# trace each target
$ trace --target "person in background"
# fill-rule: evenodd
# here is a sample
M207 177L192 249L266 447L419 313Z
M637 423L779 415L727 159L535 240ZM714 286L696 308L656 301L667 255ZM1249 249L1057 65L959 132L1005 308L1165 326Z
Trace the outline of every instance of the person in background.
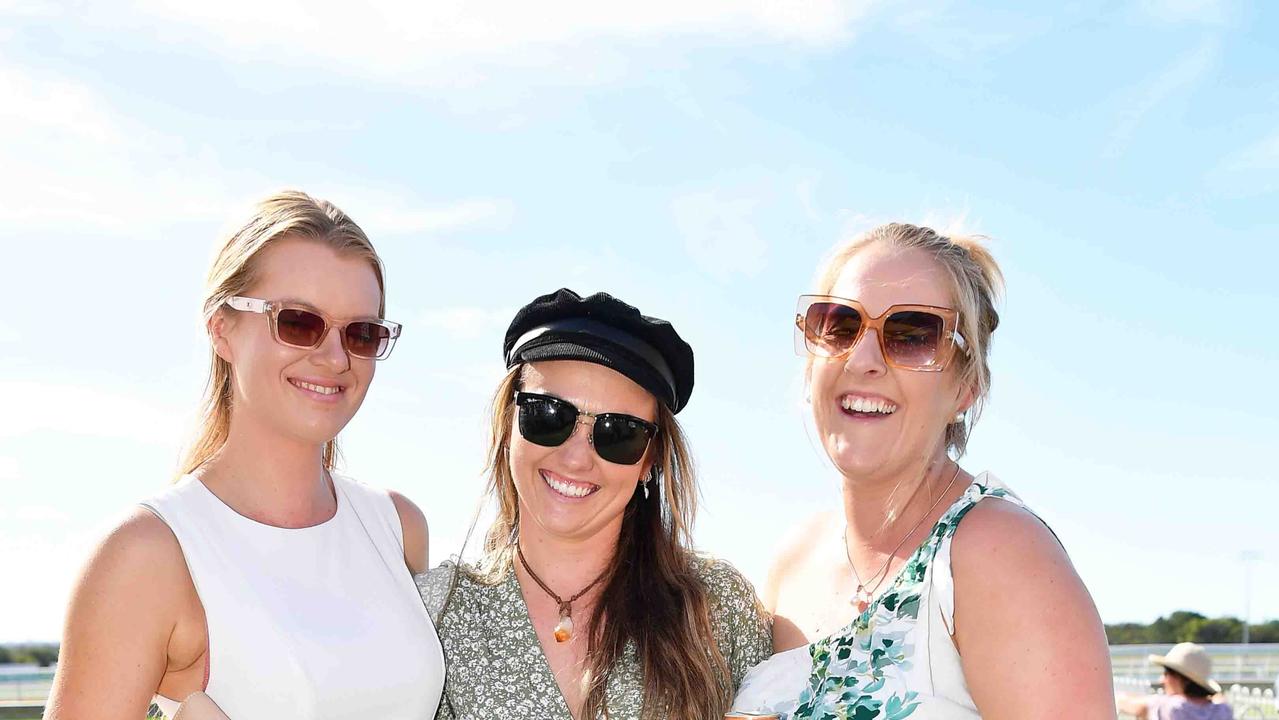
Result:
M288 718L319 720L360 717L419 720L436 712L443 679L443 652L411 578L429 562L427 528L422 511L402 496L363 485L335 472L336 437L360 408L380 360L388 358L401 327L386 319L383 265L364 232L336 206L295 191L267 197L219 249L207 279L203 312L210 345L210 372L199 434L183 460L179 482L145 502L98 545L74 588L46 718L53 720L137 720L174 714L181 700L213 701L231 719ZM163 333L138 318L121 322L121 331L162 341ZM130 303L121 311L142 316L147 304Z
M1165 655L1150 655L1148 660L1163 667L1161 682L1164 695L1123 695L1118 698L1118 707L1121 712L1143 720L1229 720L1234 716L1229 704L1213 702L1213 697L1221 694L1221 687L1211 676L1211 659L1202 646L1186 642L1177 644Z
M503 359L508 370L493 398L487 493L498 513L485 537L482 560L476 565L448 562L417 579L424 600L436 617L448 664L444 696L437 718L492 719L593 720L597 717L719 720L745 670L768 656L771 646L768 622L750 584L729 564L693 554L691 536L698 494L688 446L674 415L687 406L693 388L694 352L670 325L602 292L584 298L565 288L536 299L516 314L504 338Z
M1115 717L1108 648L1096 607L1053 532L991 473L970 474L958 464L990 384L988 353L998 318L995 308L1002 273L977 238L942 235L929 228L895 223L877 227L838 248L821 270L816 294L801 296L793 322L798 352L807 357L806 385L817 434L837 473L840 495L813 519L772 518L777 528L792 530L771 570L762 595L774 618L775 656L747 675L734 706L736 710L777 712L788 718L987 718L1100 720Z

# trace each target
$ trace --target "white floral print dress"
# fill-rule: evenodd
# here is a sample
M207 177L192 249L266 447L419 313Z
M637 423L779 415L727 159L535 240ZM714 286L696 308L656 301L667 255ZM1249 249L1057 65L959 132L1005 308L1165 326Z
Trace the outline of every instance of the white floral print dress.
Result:
M853 622L829 636L802 647L775 655L751 670L743 680L733 707L738 711L779 713L784 720L965 720L980 717L969 694L949 628L953 628L954 592L950 561L952 537L963 516L985 497L1025 505L990 473L982 473L944 514L896 575L889 589L876 598Z

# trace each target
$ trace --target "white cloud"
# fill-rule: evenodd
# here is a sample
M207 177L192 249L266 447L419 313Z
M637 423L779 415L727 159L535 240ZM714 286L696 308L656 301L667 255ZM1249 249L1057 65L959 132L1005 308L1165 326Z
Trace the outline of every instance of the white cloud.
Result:
M1174 24L1181 23L1191 23L1205 25L1221 25L1226 23L1229 15L1227 0L1140 0L1139 7L1142 13L1161 22Z
M1227 169L1236 170L1279 170L1279 131L1275 131L1270 135L1248 146L1227 160L1225 164Z
M758 200L749 196L721 197L719 190L685 195L678 198L671 204L676 223L685 239L686 250L692 259L710 275L722 279L735 275L754 276L765 268L769 246L754 226L754 216Z
M11 480L17 480L19 476L18 464L15 458L0 456L0 481Z
M5 412L0 414L0 438L20 437L39 432L51 432L56 434L130 440L142 443L173 447L180 442L189 419L187 414L140 399L136 394L110 391L84 385L23 381L0 381L0 397L5 398Z
M1223 158L1220 163L1206 174L1205 181L1216 192L1236 197L1246 197L1269 194L1279 191L1279 178L1276 173L1279 169L1279 129L1268 135Z
M423 327L441 330L455 338L464 339L491 338L499 335L505 331L516 311L511 308L492 309L470 306L463 307L448 307L428 309L419 316L418 321Z
M0 520L7 522L30 524L64 524L69 518L68 514L60 509L52 506L44 505L25 505L12 508L0 508Z
M119 110L87 86L46 72L33 72L0 61L0 136L23 140L0 144L0 197L0 222L10 231L85 229L97 233L154 232L170 223L202 221L218 227L244 215L249 204L260 195L286 185L256 172L225 169L209 146L190 146L184 139L161 133ZM353 214L370 234L447 232L474 225L504 227L513 214L507 202L487 198L467 199L442 204L437 200L423 201L396 190L366 183L326 193L324 188L306 188L318 196L330 198ZM0 326L0 343L9 337Z
M1183 55L1150 82L1141 88L1125 91L1125 95L1132 98L1124 107L1104 155L1110 158L1119 155L1150 112L1179 93L1187 92L1201 81L1216 63L1219 53L1217 42L1209 41Z
M96 232L129 231L144 223L223 217L237 203L221 189L234 182L206 148L190 148L183 140L158 133L116 112L97 94L84 85L47 73L33 73L14 66L0 64L0 135L22 141L0 143L0 195L7 200L0 207L0 222L9 228L91 229Z
M820 47L849 38L854 23L867 12L871 0L812 0L800 3L785 3L774 0L652 0L642 3L603 3L590 0L547 0L537 3L508 0L435 0L418 4L380 0L355 4L343 2L255 2L244 0L204 3L138 0L129 11L96 17L95 23L151 28L157 33L172 33L173 26L193 30L197 39L202 38L241 57L268 58L275 62L326 66L343 73L359 73L406 83L418 82L426 75L438 80L460 71L455 60L510 61L593 40L646 40L660 36L705 35L749 41L788 42Z
M501 228L509 224L512 213L509 203L488 199L469 199L449 205L415 208L402 201L389 204L369 203L370 210L359 214L358 219L367 232L373 235L392 234L441 233L479 226Z

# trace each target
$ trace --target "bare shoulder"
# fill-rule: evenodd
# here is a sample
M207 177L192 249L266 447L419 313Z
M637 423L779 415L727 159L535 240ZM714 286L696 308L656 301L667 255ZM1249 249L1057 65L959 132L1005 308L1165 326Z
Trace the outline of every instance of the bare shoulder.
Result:
M122 634L136 632L144 625L173 625L192 585L180 544L167 524L148 510L139 507L111 529L93 550L77 581L70 612L88 615L109 624L102 631ZM85 603L74 603L75 598L86 599Z
M406 564L414 574L426 571L429 566L429 530L426 518L422 510L412 501L398 491L388 490L388 494L394 505L400 520L403 535Z
M167 524L150 511L139 506L112 529L96 547L90 557L81 580L108 581L111 585L118 581L145 580L168 582L189 577L180 544Z
M171 662L171 644L181 615L187 611L194 591L180 545L166 524L148 511L139 507L109 532L92 553L74 587L68 609L58 672L51 692L48 717L141 717ZM127 666L129 673L117 672Z
M829 531L833 521L833 512L823 511L815 514L800 522L786 535L780 541L772 559L762 593L762 598L767 609L771 612L776 611L777 599L781 588L804 564L818 544L818 540Z
M968 570L977 570L994 580L1002 577L1024 580L1026 565L1061 564L1070 565L1064 549L1044 522L1027 509L1013 503L991 498L977 503L965 516L956 529L952 545L952 565L957 576Z
M969 511L956 530L950 551L954 583L954 639L972 696L983 717L1049 718L1062 707L1071 706L1077 718L1114 718L1114 704L1108 652L1103 626L1091 597L1056 537L1038 517L1016 504L986 498Z

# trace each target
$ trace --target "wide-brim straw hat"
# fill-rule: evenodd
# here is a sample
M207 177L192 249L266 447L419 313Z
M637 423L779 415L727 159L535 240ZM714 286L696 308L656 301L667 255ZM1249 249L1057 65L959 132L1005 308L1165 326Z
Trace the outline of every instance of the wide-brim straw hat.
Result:
M1220 693L1222 689L1218 683L1210 678L1211 672L1211 660L1204 648L1198 644L1187 642L1176 644L1166 655L1148 655L1149 661L1175 671L1179 673L1195 683L1216 693Z

